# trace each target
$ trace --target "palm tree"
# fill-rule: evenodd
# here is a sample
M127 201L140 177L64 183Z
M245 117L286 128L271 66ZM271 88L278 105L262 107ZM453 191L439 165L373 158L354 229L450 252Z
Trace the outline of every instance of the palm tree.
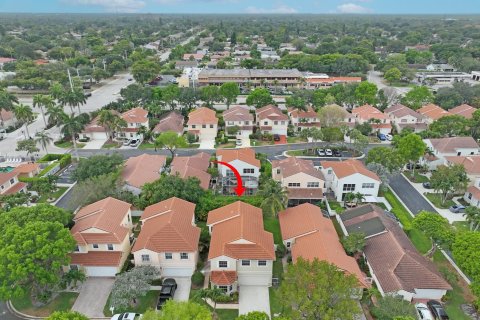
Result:
M54 99L49 95L48 95L37 94L33 96L33 105L34 109L36 107L40 108L45 125L47 127L47 123L43 107L47 108L54 105Z
M34 115L31 107L27 105L23 104L19 104L15 106L13 110L16 118L25 124L25 128L26 130L27 136L30 137L28 129L28 123L34 119Z
M262 184L257 194L263 198L261 205L262 210L272 216L276 215L280 211L286 208L288 200L287 191L282 187L280 183L272 179L269 179Z
M463 215L470 224L470 231L476 231L479 229L480 225L480 208L472 206L470 206L465 209L465 213Z
M107 110L105 108L103 111L102 109L98 115L98 124L99 124L104 127L107 132L108 136L109 139L113 139L112 132L112 127L114 123L115 119L115 115L113 114L111 110Z
M362 193L358 192L357 191L354 195L355 197L354 199L356 204L362 203L365 199L365 197Z
M347 204L353 204L356 199L356 194L352 192L349 192L345 194L344 199L345 207L347 207Z
M66 113L64 112L63 107L54 105L53 106L47 107L47 110L46 115L48 115L50 124L54 124L56 126L60 126L62 123L65 117L67 117Z
M66 117L63 119L63 123L62 132L66 135L70 135L73 144L75 156L78 162L79 158L77 150L76 138L76 134L80 133L83 129L84 125L79 117L76 117L74 113L70 114L72 115Z
M115 115L114 120L112 124L112 130L115 132L117 132L127 127L127 123L124 119L117 115Z
M82 105L86 103L86 98L84 94L82 89L78 87L75 87L71 90L65 90L62 95L58 99L61 105L64 106L68 105L70 107L72 114L73 112L73 107L78 107L79 114L80 112L80 105Z
M59 83L57 82L52 85L51 86L49 92L50 90L50 94L55 100L59 101L63 94L65 90L63 86Z
M14 95L10 93L5 89L1 87L0 92L0 119L3 125L4 120L2 115L1 112L3 110L7 111L11 111L16 103L18 103L18 98Z
M200 299L204 299L208 298L214 302L213 311L214 315L216 312L216 308L217 302L220 297L225 295L225 293L220 289L216 287L212 288L208 288L199 290L196 294L194 298L198 300Z
M47 132L43 131L40 132L36 133L35 137L36 136L35 141L38 145L39 143L48 155L47 145L48 146L53 140Z

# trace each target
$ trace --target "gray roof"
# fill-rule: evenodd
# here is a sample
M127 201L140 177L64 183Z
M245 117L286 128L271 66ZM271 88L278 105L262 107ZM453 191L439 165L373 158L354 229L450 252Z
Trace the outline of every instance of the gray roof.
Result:
M369 205L365 205L350 209L341 214L340 217L342 221L346 221L351 219L365 214L374 211L375 209L372 205L368 204Z
M385 227L380 219L381 218L376 217L359 223L348 226L346 228L349 234L352 233L364 233L366 237L368 237L379 234L387 230L386 229Z

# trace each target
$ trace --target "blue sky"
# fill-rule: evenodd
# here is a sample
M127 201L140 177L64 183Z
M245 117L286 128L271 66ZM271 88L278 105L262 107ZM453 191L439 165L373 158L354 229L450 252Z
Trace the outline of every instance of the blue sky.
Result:
M480 13L480 0L360 0L224 0L0 0L0 12L68 12L83 13L124 12L159 13L282 13L286 14L295 13L356 13L395 14L399 13L418 14L450 14L461 13L476 14Z

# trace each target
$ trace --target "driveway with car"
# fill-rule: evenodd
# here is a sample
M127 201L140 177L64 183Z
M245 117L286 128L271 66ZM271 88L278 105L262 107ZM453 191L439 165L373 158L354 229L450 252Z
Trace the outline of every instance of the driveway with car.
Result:
M115 279L113 278L99 278L90 277L83 283L81 288L80 293L72 308L73 311L79 312L85 315L90 318L99 317L104 317L103 310L108 298L114 283Z
M270 310L269 291L267 286L241 286L239 292L239 315L246 314L252 311L262 311L270 315Z

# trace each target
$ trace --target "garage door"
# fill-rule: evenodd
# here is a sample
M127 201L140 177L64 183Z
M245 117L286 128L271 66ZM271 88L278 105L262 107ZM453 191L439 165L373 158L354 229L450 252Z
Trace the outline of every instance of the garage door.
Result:
M87 276L92 277L114 277L117 272L117 268L115 267L86 267L86 272Z
M107 134L103 132L96 132L92 133L92 138L96 140L102 140L107 139Z
M163 268L162 271L162 276L165 277L191 277L191 276L193 273L193 269L191 268Z
M246 285L247 286L270 286L271 284L271 275L262 275L256 274L252 275L248 274L243 274L239 273L238 276L238 282L240 286Z

